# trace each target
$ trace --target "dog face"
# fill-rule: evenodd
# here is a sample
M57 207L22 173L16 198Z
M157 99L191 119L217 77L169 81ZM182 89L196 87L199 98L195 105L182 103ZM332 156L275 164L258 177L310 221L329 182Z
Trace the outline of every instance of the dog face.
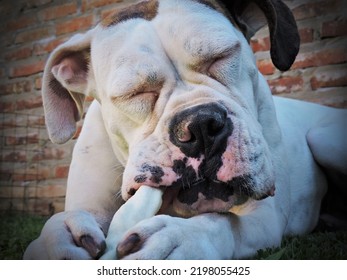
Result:
M269 89L257 70L254 58L244 34L235 26L225 13L219 12L224 7L213 1L183 1L165 0L141 2L108 18L82 37L75 37L55 54L46 68L48 90L44 96L46 115L50 114L50 109L56 101L57 89L66 89L74 101L59 100L69 104L73 124L81 110L81 93L95 97L100 102L104 122L116 155L125 166L122 189L123 198L128 199L142 184L165 189L163 209L172 205L175 212L186 217L205 212L224 212L250 199L261 199L274 194L275 177L271 150L280 139L274 114ZM56 136L51 130L51 138L66 140L69 136ZM51 125L56 126L57 120L53 119ZM67 120L60 120L65 128Z

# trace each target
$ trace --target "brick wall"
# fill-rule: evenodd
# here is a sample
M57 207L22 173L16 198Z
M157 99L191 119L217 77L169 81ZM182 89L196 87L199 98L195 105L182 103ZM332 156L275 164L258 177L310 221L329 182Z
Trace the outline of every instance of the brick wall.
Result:
M274 95L278 95L288 97L310 101L336 107L347 107L347 93L346 89L347 83L347 0L293 0L291 1L285 1L292 10L296 19L300 34L301 42L300 52L295 62L289 71L283 73L275 69L270 59L269 52L269 37L267 28L260 30L252 40L251 43L253 49L256 54L258 66L260 70L266 77Z
M72 149L75 141L59 146L50 143L45 129L40 89L42 73L48 54L58 45L75 33L84 31L92 27L103 17L114 9L115 5L123 5L134 0L81 0L77 1L33 0L23 1L3 0L0 4L0 14L2 21L0 28L0 99L0 211L8 210L28 212L47 215L63 210L66 180ZM259 69L267 78L274 94L308 100L337 107L347 107L347 73L346 69L347 55L346 49L347 37L346 0L294 0L286 1L293 10L298 22L302 43L301 51L291 71L282 73L274 68L269 58L269 40L266 28L258 32L251 43L257 57Z

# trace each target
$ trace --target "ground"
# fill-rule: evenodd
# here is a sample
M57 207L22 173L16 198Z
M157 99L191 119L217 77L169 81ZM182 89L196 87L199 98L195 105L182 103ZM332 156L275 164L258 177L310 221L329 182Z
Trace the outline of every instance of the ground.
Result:
M287 259L294 260L321 259L347 259L347 231L337 231L335 232L314 232L308 235L299 237L288 237L283 240L281 247L277 248L271 248L264 250L260 250L254 259ZM48 218L43 217L19 214L9 214L4 213L0 215L0 260L11 260L21 259L25 249L31 240L35 239L39 234L43 225Z

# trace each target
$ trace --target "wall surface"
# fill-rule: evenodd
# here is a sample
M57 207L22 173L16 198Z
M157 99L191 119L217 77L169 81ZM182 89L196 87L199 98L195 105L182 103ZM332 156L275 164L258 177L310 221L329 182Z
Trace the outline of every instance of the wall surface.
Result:
M44 124L41 93L42 72L49 53L56 47L74 34L88 30L114 9L135 1L99 0L61 1L53 0L31 0L25 1L1 0L0 5L0 14L2 21L0 28L0 147L0 211L8 210L29 212L44 215L49 215L63 210L67 176L73 147L75 140L61 146L53 145L48 139ZM256 54L259 69L267 78L273 94L306 100L337 107L347 107L347 51L347 0L294 0L286 2L292 9L297 20L301 38L301 50L291 70L283 73L275 69L269 58L269 38L267 28L260 30L252 40L251 45Z
M300 52L290 70L282 73L274 68L269 57L269 37L267 28L260 30L253 39L251 44L258 60L258 67L262 73L266 76L273 94L288 97L310 101L335 107L347 107L347 93L346 89L347 83L347 0L294 0L292 1L285 1L292 10L297 22L301 40Z

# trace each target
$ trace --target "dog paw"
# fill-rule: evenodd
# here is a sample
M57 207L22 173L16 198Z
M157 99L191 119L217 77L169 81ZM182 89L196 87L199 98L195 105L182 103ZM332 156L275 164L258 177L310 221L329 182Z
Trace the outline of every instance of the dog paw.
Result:
M220 241L217 241L218 236L212 236L219 231L216 229L221 226L220 230L223 230L223 225L215 224L211 226L216 226L212 231L206 228L209 226L211 217L195 217L188 219L174 217L163 215L158 215L141 222L129 231L128 231L123 239L118 245L117 250L117 254L120 259L218 259L223 258L223 252L226 248L220 248Z
M96 259L102 254L106 246L104 234L97 223L93 215L85 211L67 211L52 216L45 224L39 237L30 244L26 250L23 257L25 259Z

